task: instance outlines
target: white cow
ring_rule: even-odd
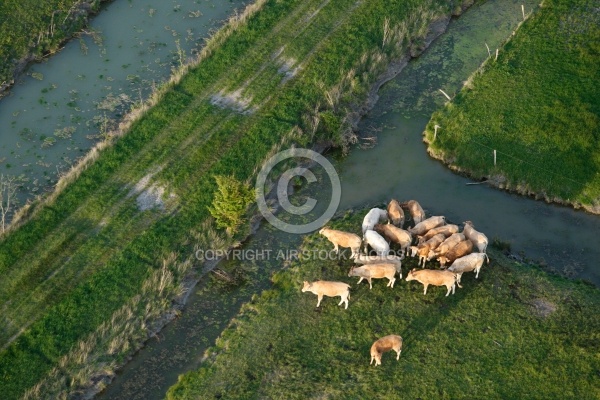
[[[385,239],[374,230],[367,230],[364,235],[365,249],[365,253],[368,254],[367,248],[367,244],[370,245],[373,250],[380,256],[385,256],[389,253],[390,249],[389,245]]]
[[[471,221],[464,221],[464,227],[463,232],[466,238],[470,240],[477,248],[480,253],[485,253],[488,243],[488,239],[486,235],[481,232],[477,231]]]
[[[381,221],[385,223],[388,219],[388,215],[386,210],[381,209],[377,208],[373,208],[367,213],[363,219],[362,227],[363,237],[367,230],[373,230],[375,225]]]
[[[478,277],[479,272],[486,258],[489,265],[489,259],[486,253],[473,253],[456,259],[448,269],[448,271],[454,272],[457,276],[457,284],[461,289],[462,287],[460,284],[461,278],[463,273],[472,271],[476,272],[476,280]]]

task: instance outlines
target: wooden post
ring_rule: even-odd
[[[522,10],[523,20],[525,20],[525,9],[523,3],[522,5]]]
[[[434,127],[434,140],[435,142],[437,135],[437,131],[439,127],[440,129],[440,126],[436,124]]]
[[[449,100],[451,100],[451,97],[445,92],[441,89],[438,90]]]
[[[494,166],[496,166],[496,151],[494,148],[493,152],[494,160]]]
[[[484,42],[488,52],[488,57],[491,57],[491,54],[490,49],[487,43]]]

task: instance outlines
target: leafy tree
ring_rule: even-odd
[[[250,186],[239,181],[233,176],[227,176],[217,175],[215,179],[218,187],[215,193],[212,204],[209,208],[210,213],[215,219],[218,227],[222,228],[226,228],[229,233],[235,233],[244,220],[244,215],[248,206],[255,201],[255,196],[254,191]]]

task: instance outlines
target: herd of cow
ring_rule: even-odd
[[[407,253],[411,256],[419,258],[418,265],[425,268],[427,262],[437,258],[441,269],[411,269],[406,277],[406,281],[416,280],[424,285],[424,295],[429,285],[446,286],[447,290],[446,296],[454,294],[456,285],[462,288],[460,283],[463,272],[476,272],[476,279],[485,260],[490,264],[486,252],[488,240],[485,234],[478,232],[470,221],[465,221],[462,233],[457,225],[447,224],[444,216],[434,216],[426,218],[424,210],[417,201],[412,200],[402,203],[392,199],[385,210],[373,207],[365,216],[362,225],[363,238],[353,233],[326,228],[322,228],[319,233],[326,237],[334,246],[334,251],[339,252],[339,247],[350,248],[354,262],[361,265],[350,269],[348,276],[359,276],[359,285],[365,278],[372,289],[372,279],[388,278],[387,286],[393,288],[396,273],[402,278],[401,262]],[[350,284],[342,282],[322,281],[304,282],[302,292],[312,292],[318,296],[317,308],[324,296],[332,297],[341,296],[340,304],[348,308]],[[397,335],[390,335],[379,339],[371,346],[371,362],[380,365],[382,353],[394,349],[399,360],[403,339]],[[407,209],[412,219],[413,226],[403,230],[406,220],[403,206]],[[400,249],[400,256],[390,254],[390,243],[397,244]],[[365,254],[361,254],[360,250],[363,245]],[[374,255],[370,255],[369,247]]]

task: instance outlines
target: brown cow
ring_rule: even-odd
[[[383,236],[388,240],[395,243],[399,244],[403,254],[410,245],[412,241],[412,235],[407,231],[395,226],[391,224],[378,224],[374,227],[376,232],[377,232]]]
[[[349,308],[348,307],[348,300],[350,296],[349,290],[351,285],[342,282],[320,281],[316,281],[312,282],[304,281],[302,291],[303,292],[309,291],[317,295],[318,299],[317,307],[319,307],[321,301],[324,295],[331,297],[340,296],[341,300],[338,305],[345,303],[345,309]]]
[[[387,208],[388,217],[392,224],[398,227],[402,228],[405,220],[404,212],[399,203],[396,199],[392,199],[388,205]]]
[[[381,365],[381,358],[383,353],[388,351],[393,350],[397,353],[397,360],[399,360],[402,348],[403,340],[401,336],[395,335],[389,335],[379,339],[372,344],[370,351],[371,359],[370,366],[375,361],[375,366]]]
[[[466,240],[465,236],[461,233],[455,233],[443,241],[436,249],[436,250],[428,255],[428,260],[434,257],[444,256],[446,253],[460,242]]]
[[[473,243],[468,239],[458,243],[458,244],[448,251],[444,256],[439,256],[438,260],[443,268],[447,264],[451,264],[457,259],[471,253],[473,249]]]
[[[389,280],[387,287],[393,287],[396,279],[395,275],[397,272],[402,279],[401,267],[391,263],[383,263],[381,264],[369,264],[358,267],[352,267],[348,274],[349,277],[356,276],[360,277],[357,283],[358,285],[363,279],[367,279],[371,290],[372,288],[372,279],[386,278]]]
[[[356,264],[372,264],[387,263],[391,263],[399,267],[401,266],[401,262],[404,257],[399,257],[395,255],[390,254],[382,256],[374,255],[364,255],[360,253],[352,258]]]
[[[351,248],[352,252],[352,257],[358,254],[362,243],[362,239],[358,235],[351,233],[331,229],[324,227],[318,232],[327,238],[334,246],[334,249],[338,254],[339,250],[339,246],[346,248]]]
[[[456,225],[452,224],[448,224],[446,225],[440,226],[432,229],[426,232],[422,237],[425,240],[427,240],[434,236],[438,234],[444,234],[445,237],[448,237],[455,233],[459,232],[459,227]]]
[[[407,274],[406,281],[416,280],[424,285],[424,295],[426,294],[428,285],[441,286],[446,286],[448,290],[446,297],[452,292],[453,295],[455,291],[456,275],[453,273],[448,271],[430,270],[426,269],[420,270],[413,269]]]
[[[407,207],[412,217],[413,221],[415,225],[421,222],[425,219],[425,213],[423,209],[419,203],[415,200],[409,200],[409,201],[401,203],[400,205],[404,207]]]
[[[416,235],[422,235],[432,229],[446,224],[444,216],[433,216],[423,221],[416,225],[412,228],[408,228],[409,232]]]
[[[442,234],[438,234],[433,237],[427,241],[417,246],[416,254],[418,254],[419,258],[419,262],[418,264],[420,267],[422,262],[422,268],[424,268],[427,261],[431,259],[429,256],[445,239],[445,236]],[[412,249],[415,246],[411,246],[412,253],[416,252]]]

